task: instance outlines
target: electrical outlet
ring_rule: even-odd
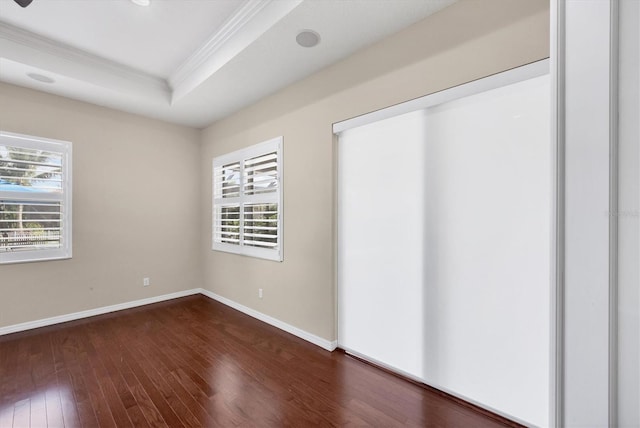
[[[263,289],[261,288],[259,288],[258,293],[259,298],[262,299],[263,297]]]
[[[143,280],[143,286],[145,286],[145,287],[150,285],[150,278],[148,277],[144,277]]]

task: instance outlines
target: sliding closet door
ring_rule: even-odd
[[[338,147],[339,202],[338,207],[339,235],[339,258],[338,279],[340,292],[338,301],[340,346],[418,378],[422,378],[423,321],[422,298],[424,287],[423,268],[425,179],[424,174],[424,112],[414,112],[347,131],[341,135]]]
[[[425,325],[424,378],[429,384],[438,385],[529,423],[548,426],[550,331],[552,182],[550,128],[550,101],[549,78],[545,76],[490,91],[441,105],[428,110],[427,119],[425,172],[427,188],[425,225],[427,229],[424,309],[430,322]]]
[[[549,76],[542,76],[468,96],[415,112],[345,131],[339,135],[338,258],[339,346],[422,380],[434,386],[526,423],[544,426],[549,424],[550,295],[551,291],[552,150],[550,136],[550,99]]]

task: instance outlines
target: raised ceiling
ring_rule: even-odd
[[[168,121],[201,128],[402,29],[451,4],[455,0],[153,0],[148,7],[137,6],[128,0],[36,0],[23,9],[12,0],[0,0],[0,80],[10,83]],[[295,43],[297,34],[306,28],[317,32],[322,39],[316,47],[306,48]],[[36,73],[53,79],[55,83],[46,83],[27,76]]]

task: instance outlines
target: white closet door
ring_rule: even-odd
[[[339,346],[527,424],[546,426],[549,422],[549,393],[552,185],[549,76],[543,76],[469,96],[418,112],[359,127],[342,133],[339,138],[338,259]]]
[[[423,325],[422,294],[424,289],[423,266],[425,181],[424,176],[424,112],[414,112],[343,132],[338,146],[339,192],[338,216],[339,256],[338,281],[340,285],[338,302],[339,320],[339,340],[341,347],[375,360],[417,378],[422,378]]]
[[[524,421],[541,426],[548,426],[550,335],[552,180],[551,157],[549,76],[544,76],[454,101],[428,110],[426,132],[426,234],[424,311],[429,321],[425,326],[424,377],[428,383],[440,386]]]

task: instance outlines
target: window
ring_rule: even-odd
[[[282,137],[278,137],[248,148],[215,158],[213,164],[213,250],[218,250],[278,261],[282,261],[282,201],[281,182],[282,174],[281,165]]]
[[[70,258],[72,253],[71,228],[71,143],[15,134],[0,132],[0,263],[13,263]]]

